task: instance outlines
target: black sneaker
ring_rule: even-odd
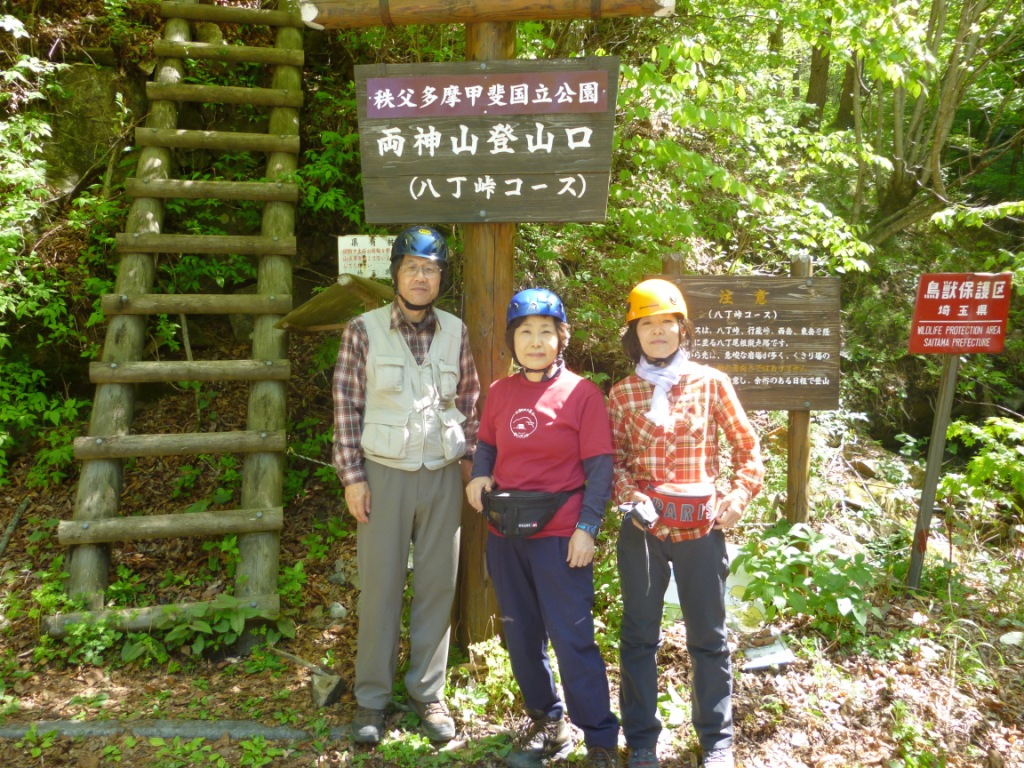
[[[441,701],[429,702],[421,702],[409,696],[410,705],[421,721],[422,728],[428,739],[434,742],[447,742],[453,739],[455,735],[455,725],[445,703]]]
[[[613,748],[593,747],[588,750],[586,768],[620,768],[620,763],[617,748]]]
[[[563,718],[554,719],[544,716],[531,719],[533,723],[516,737],[513,748],[506,758],[506,764],[512,768],[537,768],[543,760],[567,755],[572,746],[570,729]]]
[[[384,730],[385,710],[381,709],[375,709],[359,706],[351,724],[352,738],[356,743],[375,744],[380,741]]]

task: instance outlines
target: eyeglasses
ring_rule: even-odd
[[[399,273],[407,277],[414,277],[417,275],[421,275],[429,279],[435,279],[440,277],[441,273],[441,269],[435,265],[429,264],[425,265],[405,264],[398,269]]]

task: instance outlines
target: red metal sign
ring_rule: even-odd
[[[1010,304],[1011,277],[1009,273],[938,273],[920,275],[909,343],[909,352],[913,354],[934,354],[997,353],[1003,350]]]

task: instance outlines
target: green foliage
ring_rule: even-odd
[[[55,747],[59,734],[57,730],[46,731],[40,734],[34,722],[22,738],[15,742],[14,746],[18,749],[24,750],[27,756],[44,764],[46,760],[46,752]]]
[[[217,768],[228,768],[229,764],[225,758],[221,755],[201,737],[189,740],[185,740],[180,737],[175,737],[169,741],[159,737],[153,737],[148,740],[149,745],[156,748],[151,768],[188,768],[199,765],[208,765]]]
[[[175,649],[186,649],[194,656],[227,648],[235,643],[245,629],[246,621],[260,616],[260,609],[251,605],[248,601],[222,593],[209,602],[191,606],[183,613],[172,613],[157,622],[158,635],[165,646]],[[288,623],[282,621],[267,632],[268,639],[274,641],[284,634],[295,634]]]
[[[939,483],[938,497],[955,502],[964,502],[967,515],[979,522],[986,522],[1000,516],[1010,519],[1021,520],[1024,513],[1024,473],[1020,470],[1024,462],[1024,420],[1005,417],[991,417],[981,424],[955,420],[947,429],[947,437],[971,451],[963,472],[945,472]]]
[[[744,571],[750,578],[742,596],[745,601],[759,600],[764,604],[769,622],[776,616],[809,617],[811,626],[832,639],[847,643],[867,630],[870,617],[881,618],[881,611],[870,603],[870,592],[875,583],[875,571],[863,553],[845,555],[824,535],[803,524],[792,525],[783,520],[742,546],[732,565],[733,572]]]

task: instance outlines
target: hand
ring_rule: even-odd
[[[629,501],[637,503],[650,503],[650,497],[638,491],[634,491],[631,495]],[[642,531],[647,532],[649,529],[645,527],[643,523],[634,515],[630,515],[630,520],[635,527]]]
[[[345,500],[350,513],[359,523],[367,523],[369,519],[371,494],[368,483],[364,481],[352,484],[345,487]]]
[[[493,490],[493,479],[488,476],[480,476],[469,481],[466,487],[466,494],[469,504],[478,512],[483,512],[483,493]]]
[[[593,537],[585,531],[578,529],[572,534],[569,542],[567,560],[568,566],[575,568],[588,566],[593,560],[595,548],[595,542]]]
[[[742,516],[743,511],[746,505],[743,497],[735,492],[731,492],[717,502],[715,516],[715,529],[724,530],[734,527],[738,523]]]

